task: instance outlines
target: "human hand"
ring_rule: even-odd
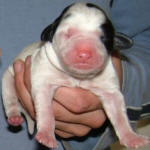
[[[56,92],[54,96],[53,105],[54,113],[56,121],[56,128],[55,133],[64,138],[67,138],[75,136],[83,136],[87,134],[92,128],[98,128],[103,125],[106,119],[106,117],[101,104],[97,97],[93,94],[90,92],[83,89],[78,88],[74,88],[60,87]],[[22,61],[17,61],[14,63],[15,77],[16,88],[18,95],[19,98],[23,106],[29,113],[32,117],[33,118],[35,117],[34,108],[30,94],[31,89],[30,82],[30,57],[27,57],[25,63]],[[115,54],[112,58],[115,66],[119,73],[121,74],[119,60],[118,55]]]

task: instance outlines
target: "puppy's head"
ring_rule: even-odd
[[[113,26],[111,22],[108,18],[103,10],[97,6],[93,4],[89,3],[77,3],[71,5],[64,9],[60,16],[50,25],[44,30],[41,36],[42,41],[51,41],[53,46],[61,64],[66,71],[70,72],[73,76],[81,78],[85,78],[85,76],[91,76],[95,75],[104,69],[107,59],[108,55],[113,51],[114,47],[114,42],[115,34]]]

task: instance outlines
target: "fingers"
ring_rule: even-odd
[[[58,122],[59,121],[65,122],[69,124],[71,123],[72,124],[81,124],[87,126],[91,128],[100,128],[98,127],[102,126],[106,119],[105,112],[104,114],[103,110],[99,109],[97,110],[84,113],[78,114],[73,113],[64,108],[64,107],[55,101],[53,101],[53,106],[55,118]]]
[[[102,108],[102,106],[100,102],[100,101],[97,96],[96,96],[90,92],[86,90],[79,88],[72,88],[62,87],[60,88],[56,91],[56,92],[54,96],[55,100],[61,104],[65,107],[72,112],[77,113],[87,112],[90,111],[95,110],[101,108]]]
[[[33,106],[32,99],[29,92],[26,87],[24,81],[24,77],[25,71],[29,71],[25,69],[27,68],[25,68],[26,66],[23,61],[19,60],[18,60],[14,62],[16,63],[13,64],[14,70],[15,76],[14,74],[16,89],[17,93],[20,101],[24,108],[30,113],[31,117],[33,117],[34,119],[35,114]],[[26,85],[29,86],[31,85]],[[29,69],[28,67],[27,69]]]
[[[64,138],[69,138],[74,137],[74,135],[63,131],[61,130],[55,129],[55,133],[61,137]]]
[[[60,104],[56,101],[53,101],[53,105],[54,113],[56,121],[56,128],[55,133],[61,137],[66,138],[75,137],[73,136],[77,136],[79,137],[84,136],[89,133],[92,128],[98,128],[102,126],[106,119],[105,113],[101,109],[94,111],[79,114],[73,113],[71,112],[66,109]]]
[[[69,123],[69,124],[64,122],[56,121],[56,132],[55,130],[56,134],[57,134],[62,137],[65,138],[76,136],[80,137],[82,136],[86,136],[84,135],[88,134],[91,129],[90,127],[79,124],[73,124]]]
[[[27,56],[27,57],[25,61],[25,65],[24,78],[25,85],[28,91],[31,93],[31,78],[30,80],[31,76],[30,77],[31,72],[30,74],[31,68],[30,70],[31,66],[31,56]]]

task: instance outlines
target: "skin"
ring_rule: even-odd
[[[106,116],[104,111],[102,105],[97,97],[89,91],[80,88],[76,88],[60,87],[56,92],[54,96],[53,105],[53,109],[56,121],[56,128],[55,133],[61,137],[64,138],[68,138],[76,136],[80,137],[85,135],[90,132],[90,130],[94,128],[98,128],[102,126],[106,119]],[[30,80],[30,67],[31,63],[30,56],[28,56],[24,62],[21,60],[16,60],[13,65],[15,73],[15,81],[17,94],[20,101],[23,106],[29,113],[34,120],[35,117],[35,112],[34,107],[32,102],[32,98],[30,94],[31,89]],[[122,78],[122,68],[121,64],[120,55],[118,51],[115,51],[112,55],[112,60],[115,68],[118,74],[120,82],[120,86],[121,88]]]

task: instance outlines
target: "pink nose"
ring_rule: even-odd
[[[77,55],[78,59],[83,60],[87,60],[91,58],[92,56],[92,54],[90,50],[78,50]]]

